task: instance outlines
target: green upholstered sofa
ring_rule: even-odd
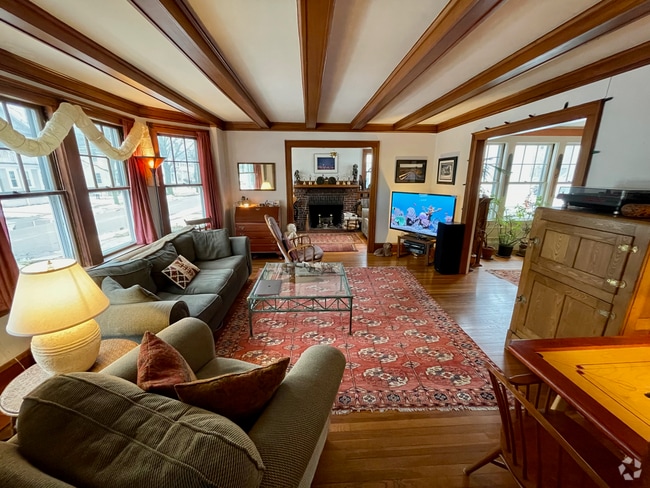
[[[345,365],[344,355],[335,347],[318,345],[308,349],[290,370],[274,395],[247,433],[224,417],[159,395],[142,391],[135,384],[138,347],[99,373],[74,373],[51,378],[29,395],[24,401],[17,424],[18,434],[5,443],[0,443],[0,486],[54,488],[76,486],[99,487],[265,487],[289,488],[310,486],[327,434],[332,405],[339,387]],[[258,367],[235,359],[216,358],[211,331],[201,320],[185,318],[156,334],[181,352],[199,379],[234,372],[246,371]]]
[[[139,342],[145,330],[155,333],[172,323],[186,316],[200,318],[215,331],[221,326],[223,319],[252,272],[252,262],[249,238],[245,236],[230,237],[227,230],[198,231],[189,227],[168,235],[150,244],[102,265],[89,269],[89,273],[110,299],[111,303],[108,309],[96,318],[104,338],[126,337]],[[180,255],[201,269],[185,289],[176,285],[162,271]]]

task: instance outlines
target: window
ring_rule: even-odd
[[[86,183],[102,252],[104,256],[135,243],[136,242],[133,221],[127,171],[125,161],[112,160],[107,157],[91,144],[80,130],[75,125],[74,132],[80,156]],[[115,127],[99,123],[94,124],[111,143],[115,148],[121,145],[121,131]]]
[[[0,202],[6,219],[13,254],[20,267],[42,260],[58,258],[75,258],[75,251],[63,192],[55,179],[50,157],[33,157],[23,156],[7,148],[0,145]],[[11,123],[15,130],[27,137],[36,137],[44,125],[37,110],[25,105],[0,99],[0,116]]]
[[[552,201],[552,206],[562,206],[565,201],[556,198],[560,191],[560,189],[571,186],[575,172],[579,156],[580,148],[580,144],[566,144],[557,180],[551,195]]]
[[[540,144],[524,143],[515,145],[512,162],[506,175],[508,182],[503,202],[506,210],[514,211],[515,207],[527,203],[535,203],[539,197],[544,195],[551,157],[554,148],[554,144]]]
[[[162,166],[163,176],[163,183],[169,211],[170,226],[172,231],[185,227],[185,220],[201,218],[205,217],[205,213],[202,184],[198,157],[197,138],[162,135],[158,135],[157,139],[161,156],[166,158]]]

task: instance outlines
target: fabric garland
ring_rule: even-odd
[[[13,129],[9,122],[0,117],[0,141],[10,149],[24,156],[36,157],[48,155],[60,146],[74,123],[94,146],[107,157],[114,160],[126,160],[133,154],[141,141],[148,148],[152,146],[147,125],[142,119],[136,118],[132,129],[119,147],[114,147],[79,106],[63,102],[56,111],[36,138],[28,138]],[[145,151],[152,153],[147,155],[153,155],[153,151]]]

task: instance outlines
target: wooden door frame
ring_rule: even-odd
[[[532,117],[491,129],[477,132],[472,134],[470,154],[461,220],[466,226],[460,268],[461,273],[467,274],[470,270],[472,246],[477,215],[485,146],[489,138],[503,136],[581,119],[586,119],[581,142],[580,153],[573,179],[572,185],[580,186],[585,184],[589,169],[606,98],[557,111]]]
[[[325,148],[329,149],[336,148],[371,148],[373,155],[373,170],[370,184],[369,201],[369,215],[367,243],[367,252],[372,253],[375,249],[376,194],[378,182],[378,166],[380,141],[322,140],[285,140],[285,168],[286,190],[286,213],[285,222],[290,223],[294,221],[293,190],[292,148],[308,148],[312,147],[318,149]]]

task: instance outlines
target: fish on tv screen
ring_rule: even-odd
[[[452,223],[454,219],[456,200],[456,196],[422,193],[392,192],[391,199],[391,205],[390,228],[423,237],[436,237],[439,222]]]

